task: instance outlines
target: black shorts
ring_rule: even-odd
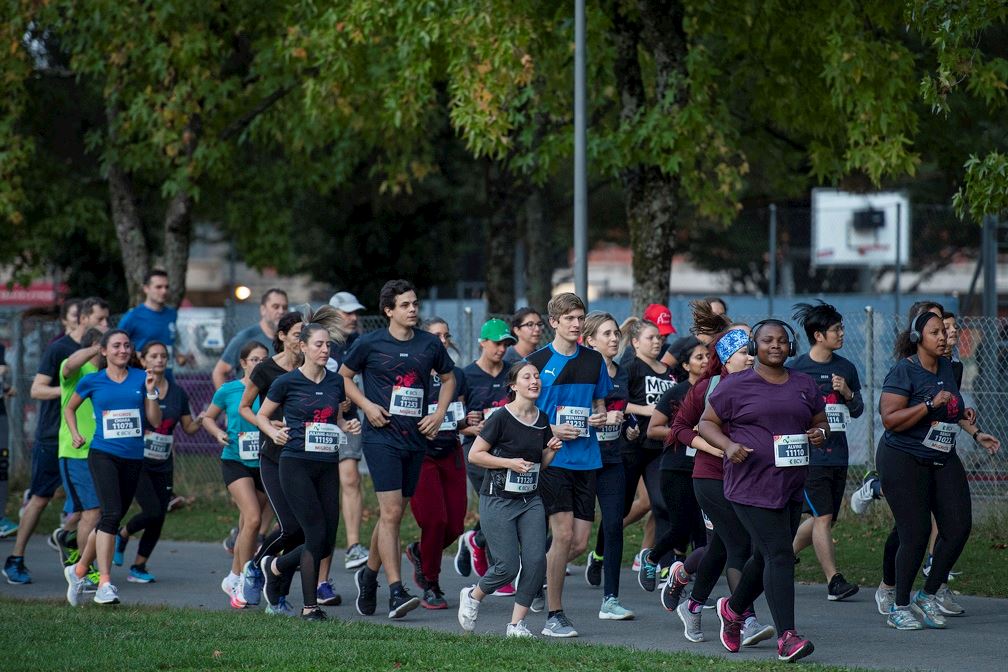
[[[225,485],[228,486],[233,482],[242,478],[252,478],[257,491],[264,492],[264,489],[259,469],[246,466],[242,462],[234,460],[221,460],[221,471]]]
[[[804,489],[804,511],[816,517],[828,515],[832,515],[834,523],[837,519],[840,511],[846,485],[847,473],[847,467],[823,466],[809,466]]]
[[[539,482],[539,491],[547,516],[557,513],[572,512],[576,519],[592,522],[595,514],[596,470],[572,470],[560,467],[550,467],[542,471]]]

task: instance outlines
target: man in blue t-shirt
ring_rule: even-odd
[[[189,362],[192,356],[175,351],[177,310],[166,305],[169,288],[168,276],[166,271],[159,269],[151,269],[146,273],[142,287],[145,297],[144,302],[125,313],[121,318],[117,326],[128,334],[133,344],[134,350],[139,353],[148,341],[158,341],[167,345],[169,369],[173,361],[181,366]]]
[[[852,363],[836,353],[843,345],[844,336],[843,317],[833,306],[820,301],[816,305],[800,303],[795,305],[793,318],[804,328],[811,347],[810,352],[796,358],[788,368],[808,374],[815,380],[823,397],[830,426],[830,433],[824,444],[812,452],[804,489],[805,509],[811,516],[800,525],[793,541],[795,555],[811,544],[828,581],[827,598],[831,601],[841,600],[858,593],[858,585],[848,583],[836,567],[835,550],[831,529],[839,514],[846,484],[849,457],[847,430],[850,419],[860,417],[864,410],[857,370]]]
[[[358,590],[357,611],[363,615],[372,615],[376,607],[377,571],[384,565],[390,591],[389,618],[399,618],[419,606],[420,600],[405,589],[400,579],[401,552],[399,542],[401,520],[409,499],[414,494],[429,439],[436,435],[450,404],[455,398],[454,364],[438,337],[415,328],[419,315],[419,304],[414,286],[406,280],[393,280],[385,283],[380,293],[379,306],[389,321],[388,329],[369,333],[358,338],[347,354],[340,370],[345,382],[347,397],[363,411],[365,417],[362,447],[372,478],[380,509],[380,519],[373,532],[368,561],[355,575]],[[430,402],[425,398],[432,371],[441,376],[441,385],[434,413],[424,413]],[[353,380],[357,374],[362,376],[363,392]]]
[[[574,637],[578,634],[562,610],[562,595],[567,562],[586,550],[595,510],[595,475],[602,464],[596,431],[607,424],[605,400],[613,385],[601,353],[578,344],[585,318],[585,308],[581,299],[572,293],[561,293],[551,299],[547,307],[550,323],[556,334],[552,343],[530,355],[527,360],[539,369],[542,390],[536,404],[549,417],[554,435],[564,442],[550,466],[540,476],[539,491],[549,520],[552,542],[547,557],[548,620],[541,634],[556,637]]]

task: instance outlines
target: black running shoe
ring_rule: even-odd
[[[858,592],[859,587],[846,581],[842,574],[838,573],[832,577],[828,586],[828,601],[838,601],[852,596]]]
[[[454,560],[454,567],[456,572],[461,576],[466,577],[470,576],[472,568],[471,565],[471,557],[466,540],[466,536],[470,532],[465,532],[458,538],[458,545]]]
[[[358,594],[355,604],[358,613],[365,616],[369,616],[374,614],[376,609],[376,596],[378,585],[376,577],[368,579],[365,575],[371,573],[367,566],[363,566],[355,574],[355,583],[357,588]]]
[[[448,605],[443,592],[437,582],[431,584],[425,589],[421,604],[424,608],[432,610],[446,609]]]
[[[600,586],[602,581],[603,557],[599,556],[593,551],[589,551],[585,571],[585,578],[587,583],[591,586]]]
[[[264,576],[263,595],[266,600],[268,606],[277,606],[281,597],[286,594],[283,589],[283,577],[275,575],[270,568],[275,556],[266,555],[260,561],[260,568]]]
[[[423,573],[420,552],[420,547],[419,542],[413,542],[406,547],[406,557],[413,566],[413,579],[416,586],[422,591],[426,591],[429,583]]]
[[[394,619],[401,618],[419,606],[421,601],[419,598],[412,595],[404,588],[392,594],[389,599],[389,618]]]
[[[307,621],[327,621],[327,615],[325,611],[317,607],[307,612],[302,612],[301,619]]]

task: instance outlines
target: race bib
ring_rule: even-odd
[[[466,415],[464,405],[460,402],[456,401],[451,403],[447,410],[443,421],[439,428],[439,431],[456,431],[458,423],[463,420]],[[428,415],[435,413],[437,409],[437,404],[428,404]]]
[[[161,461],[167,460],[170,454],[173,443],[173,435],[153,432],[147,432],[144,437],[144,458]]]
[[[110,439],[138,438],[142,436],[140,409],[135,408],[131,409],[107,410],[102,412],[103,438]]]
[[[395,415],[418,418],[422,417],[422,405],[424,393],[423,389],[417,388],[398,386],[393,386],[389,407],[390,414]]]
[[[616,441],[620,436],[621,427],[620,423],[615,425],[606,425],[597,431],[597,435],[598,441],[603,442]]]
[[[825,404],[825,410],[829,424],[830,432],[846,432],[847,425],[850,421],[850,415],[848,407],[844,404]]]
[[[307,422],[305,426],[305,452],[327,453],[332,454],[338,452],[338,445],[344,445],[348,442],[346,436],[337,425],[329,423]]]
[[[245,460],[258,460],[260,448],[260,431],[238,432],[238,446],[240,459]]]
[[[774,435],[774,460],[777,467],[784,467],[807,466],[809,462],[809,446],[807,434],[792,434],[790,435]]]
[[[491,407],[483,409],[483,417],[484,421],[490,418],[492,414],[499,410],[499,409],[503,407]]]
[[[534,462],[527,473],[521,473],[508,469],[505,479],[505,486],[504,490],[508,492],[522,494],[531,492],[537,489],[540,469],[540,464]]]
[[[694,457],[697,453],[697,449],[692,447],[693,446],[686,446],[685,454],[689,457]]]
[[[563,424],[570,424],[579,430],[578,437],[585,437],[589,436],[589,432],[587,420],[590,414],[590,409],[585,407],[565,406],[557,406],[556,422],[558,425]]]
[[[923,441],[923,445],[934,450],[945,453],[949,453],[956,443],[956,439],[960,428],[958,424],[952,423],[933,421]]]

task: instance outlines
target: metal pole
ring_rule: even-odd
[[[768,316],[774,316],[774,300],[777,288],[777,256],[776,252],[777,244],[777,208],[775,204],[770,204],[769,208],[770,216],[769,247],[768,251],[769,261],[769,282],[768,305]]]
[[[575,7],[574,135],[574,267],[575,291],[587,305],[588,299],[587,238],[587,195],[586,144],[586,89],[585,0],[575,0]]]
[[[983,225],[983,248],[982,252],[983,260],[983,277],[984,281],[983,294],[983,308],[984,316],[988,318],[996,318],[998,314],[997,276],[997,223],[993,216],[989,215],[984,218]]]
[[[902,238],[901,215],[901,203],[897,202],[896,207],[896,247],[894,292],[894,316],[897,324],[899,324],[900,314],[901,271],[901,252]]]
[[[866,318],[865,335],[867,352],[865,377],[866,389],[865,402],[868,420],[867,425],[867,448],[868,452],[867,463],[869,469],[875,469],[875,378],[874,367],[875,349],[874,326],[874,314],[873,307],[869,305],[865,307]]]

